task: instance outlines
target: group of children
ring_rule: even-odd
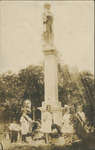
[[[29,131],[29,127],[30,123],[32,123],[33,122],[31,118],[27,115],[27,112],[24,108],[23,113],[20,119],[20,124],[17,124],[15,120],[12,121],[14,122],[10,124],[9,128],[11,132],[11,142],[17,142],[18,133],[21,133],[22,141],[23,142],[27,142],[26,139],[27,134]],[[71,120],[71,117],[72,115],[70,111],[70,107],[68,106],[66,106],[64,110],[65,110],[65,113],[63,114],[62,121],[62,126],[61,131],[66,140],[69,140],[69,142],[72,142],[72,138],[75,133],[75,130],[74,125]],[[43,127],[42,125],[40,131],[44,133],[45,134],[46,142],[47,143],[51,142],[49,134],[52,132],[51,128],[53,121],[53,115],[51,111],[51,107],[52,106],[48,105],[46,107],[46,112],[44,113],[43,122]],[[84,125],[86,121],[85,113],[82,111],[82,107],[80,106],[79,105],[78,110],[76,114],[77,119],[79,120],[78,128],[80,131],[80,128],[84,128]],[[81,125],[81,127],[80,127],[79,126]]]

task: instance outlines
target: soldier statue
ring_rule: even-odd
[[[53,16],[50,11],[50,4],[45,4],[44,6],[45,10],[43,16],[43,20],[44,30],[43,35],[44,47],[50,49],[52,49],[54,45],[53,42],[54,42],[53,27]]]

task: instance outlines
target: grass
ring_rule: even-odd
[[[87,138],[79,142],[73,143],[70,145],[71,144],[67,145],[59,146],[53,144],[41,145],[37,146],[39,145],[33,145],[35,146],[27,144],[25,145],[26,144],[22,145],[24,144],[20,145],[11,145],[11,147],[6,150],[95,150],[95,136],[88,136]]]
[[[90,144],[89,145],[86,143],[81,142],[79,143],[73,143],[72,145],[68,145],[60,146],[53,145],[39,146],[39,147],[28,145],[16,146],[10,149],[7,150],[95,150],[95,143],[94,145]]]

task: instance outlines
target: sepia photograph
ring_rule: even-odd
[[[0,3],[0,150],[95,150],[95,90],[94,67],[94,0],[63,0],[57,1],[50,0],[46,1],[18,0],[1,0]]]

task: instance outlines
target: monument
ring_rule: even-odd
[[[42,125],[44,125],[44,121],[43,120],[44,114],[46,110],[46,106],[49,105],[51,106],[52,116],[53,114],[53,119],[54,123],[60,126],[62,126],[62,113],[63,107],[62,109],[61,104],[58,100],[58,78],[57,61],[57,52],[55,48],[54,47],[54,42],[53,25],[53,18],[54,20],[52,13],[50,11],[50,4],[45,4],[44,7],[43,21],[44,31],[42,37],[43,35],[43,39],[44,45],[43,43],[44,63],[44,71],[45,79],[44,77],[45,89],[45,101],[42,102],[42,107],[39,108],[41,112],[41,119]]]

